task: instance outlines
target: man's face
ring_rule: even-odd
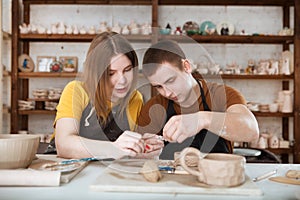
[[[164,63],[159,67],[158,68],[154,74],[148,77],[148,79],[154,88],[156,88],[159,93],[163,96],[171,100],[172,100],[178,104],[184,104],[189,97],[193,89],[193,83],[191,79],[191,72],[189,63],[185,60],[182,64],[184,65],[188,64],[188,67],[184,67],[183,70],[171,65],[170,63]]]

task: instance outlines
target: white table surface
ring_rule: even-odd
[[[153,199],[157,200],[164,199],[187,199],[191,200],[196,199],[215,199],[270,199],[300,199],[300,185],[292,185],[273,182],[266,179],[255,183],[261,188],[264,194],[261,196],[241,196],[233,195],[235,196],[223,195],[197,195],[175,194],[144,193],[138,193],[102,192],[92,191],[89,187],[101,173],[109,163],[96,162],[92,162],[79,173],[70,183],[64,184],[58,187],[0,187],[0,200],[19,199],[49,199],[53,200],[58,199],[79,199],[83,200],[94,199],[116,199],[120,200],[129,199]],[[278,170],[277,176],[281,175],[284,176],[285,172],[290,169],[295,169],[300,170],[300,164],[246,164],[246,174],[251,178],[255,177],[276,169]]]

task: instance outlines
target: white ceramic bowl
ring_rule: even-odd
[[[35,157],[35,155],[37,152],[39,144],[39,136],[37,135],[5,134],[0,134],[0,150],[1,154],[0,159],[0,169],[8,169],[25,168],[29,166]]]

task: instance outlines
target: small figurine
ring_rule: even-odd
[[[130,26],[129,24],[129,29],[131,34],[139,34],[139,29],[138,25],[135,21],[131,21]]]
[[[277,136],[275,135],[271,135],[273,136],[269,137],[269,142],[268,140],[269,144],[269,147],[272,148],[279,148],[279,140]]]
[[[82,26],[82,27],[79,31],[80,34],[86,34],[87,32],[84,26]]]
[[[66,28],[65,32],[66,30],[66,34],[72,34],[73,32],[72,26],[71,25],[67,25]]]
[[[27,25],[29,33],[37,33],[37,26],[34,24],[28,24],[28,27]]]
[[[245,72],[248,74],[253,74],[255,70],[255,60],[253,59],[249,59],[248,61],[248,65]]]
[[[65,26],[63,22],[59,22],[58,26],[57,27],[57,33],[60,34],[65,34]]]
[[[289,59],[288,58],[284,58],[283,60],[282,58],[281,74],[287,75],[291,75],[290,74]]]
[[[57,34],[58,30],[57,29],[57,24],[52,24],[51,27],[51,33],[53,34]]]
[[[129,25],[125,25],[122,29],[121,34],[126,35],[128,35],[130,32],[128,26]]]
[[[221,32],[220,30],[221,35],[229,35],[229,29],[227,24],[223,23],[222,25]]]
[[[102,22],[101,21],[100,26],[97,32],[97,33],[101,33],[107,31],[108,30],[106,22]]]
[[[271,60],[271,68],[270,66],[267,70],[269,75],[270,74],[278,74],[278,61],[274,60]]]
[[[26,24],[26,23],[21,24],[23,25],[19,25],[19,29],[21,34],[28,34],[29,33],[28,28]]]
[[[74,25],[73,28],[73,34],[79,34],[79,30],[77,25]]]
[[[91,26],[88,31],[88,34],[96,34],[96,30],[94,26]]]
[[[168,23],[166,27],[165,28],[171,31],[168,31],[171,33],[172,28],[171,27],[169,23]]]
[[[175,31],[174,32],[175,35],[182,35],[182,31],[180,26],[177,26]]]
[[[118,33],[121,33],[121,28],[119,24],[120,23],[116,23],[114,26],[114,28],[113,26],[111,31]]]
[[[37,33],[40,34],[45,34],[46,32],[46,28],[41,25],[37,26]]]
[[[142,25],[141,28],[141,32],[143,35],[147,35],[151,34],[152,30],[151,32],[151,25],[148,23],[146,23]]]

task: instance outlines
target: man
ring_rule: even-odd
[[[156,88],[159,94],[151,98],[142,108],[138,121],[138,126],[137,131],[141,133],[153,133],[162,135],[166,141],[165,146],[160,156],[161,159],[173,159],[174,152],[179,151],[188,146],[196,147],[203,152],[231,153],[233,148],[232,142],[249,142],[257,139],[259,134],[258,124],[255,117],[248,109],[244,98],[239,92],[232,88],[224,85],[206,82],[205,80],[196,80],[192,75],[192,68],[183,51],[175,41],[165,40],[152,45],[145,53],[143,61],[143,72],[153,87]]]

